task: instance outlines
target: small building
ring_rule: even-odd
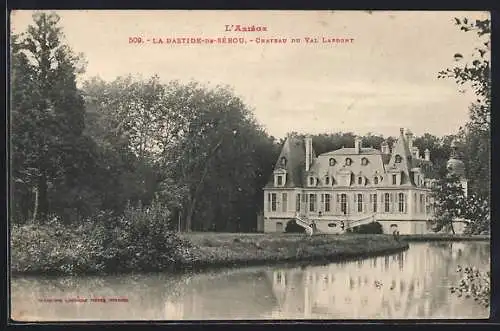
[[[361,138],[357,137],[353,147],[347,147],[317,155],[314,150],[311,137],[301,138],[290,134],[285,141],[271,177],[264,189],[264,232],[285,232],[287,225],[301,215],[306,219],[313,221],[320,232],[327,233],[342,233],[348,228],[362,224],[361,219],[380,223],[384,233],[392,233],[395,229],[401,234],[421,234],[429,232],[428,221],[431,217],[430,193],[432,166],[430,151],[425,149],[423,157],[418,148],[413,145],[413,134],[401,128],[399,136],[392,147],[385,141],[380,150],[363,146]]]

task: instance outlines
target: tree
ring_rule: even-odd
[[[470,181],[469,186],[470,191],[488,201],[490,194],[489,189],[491,181],[490,172],[490,143],[491,139],[490,128],[491,98],[491,67],[490,62],[491,28],[489,19],[477,20],[472,21],[466,18],[460,19],[455,17],[455,24],[463,31],[476,33],[478,37],[478,46],[474,48],[472,54],[465,56],[459,53],[455,54],[456,66],[442,71],[438,74],[438,78],[452,78],[462,87],[470,86],[478,99],[469,107],[469,122],[459,132],[465,142],[465,161],[467,177]]]
[[[96,78],[84,84],[88,112],[87,121],[88,131],[115,164],[109,164],[114,170],[119,190],[131,200],[140,200],[147,205],[155,195],[172,211],[171,216],[174,220],[182,219],[182,227],[185,231],[210,229],[215,224],[219,230],[250,230],[255,227],[256,214],[262,206],[261,188],[265,185],[277,155],[273,138],[268,136],[256,123],[250,111],[230,89],[222,87],[209,89],[195,82],[184,84],[174,81],[163,85],[157,76],[144,80],[128,76],[108,83]],[[122,185],[127,182],[131,183],[127,188]]]
[[[178,85],[174,90],[172,96],[176,102],[170,103],[184,115],[181,144],[165,150],[164,158],[176,161],[174,176],[186,185],[188,193],[184,204],[183,213],[185,222],[183,227],[186,231],[207,229],[217,222],[217,228],[235,231],[255,227],[257,209],[262,203],[261,190],[272,170],[271,162],[275,162],[275,159],[263,159],[260,155],[265,156],[273,153],[274,142],[255,121],[251,112],[231,90],[225,87],[210,89],[193,82],[185,85]]]
[[[455,233],[453,223],[456,219],[463,218],[465,212],[466,200],[465,194],[461,185],[458,177],[450,173],[449,173],[440,177],[430,193],[434,215],[432,220],[433,230],[438,232],[444,229],[450,229],[454,235]]]
[[[468,222],[468,223],[465,229],[465,234],[490,234],[490,223],[491,219],[490,206],[490,202],[487,200],[475,195],[471,195],[467,197],[466,205],[463,216]]]
[[[12,36],[12,78],[11,85],[12,93],[11,114],[12,124],[11,131],[14,207],[19,217],[27,217],[25,210],[32,210],[33,218],[44,220],[50,212],[60,212],[61,200],[76,182],[80,182],[81,175],[89,172],[93,158],[88,154],[92,149],[92,142],[83,136],[84,122],[84,104],[76,85],[76,75],[83,71],[82,57],[75,55],[69,47],[63,42],[64,36],[59,25],[59,17],[53,13],[36,12],[33,16],[34,23],[29,26],[26,33]],[[63,207],[71,209],[76,207],[67,201]],[[34,191],[34,199],[33,208],[27,206],[33,195]]]

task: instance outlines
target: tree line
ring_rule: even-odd
[[[256,120],[251,109],[229,87],[221,86],[210,88],[197,82],[183,83],[172,81],[165,83],[157,75],[146,79],[129,75],[109,82],[93,77],[77,87],[76,79],[84,70],[84,55],[74,53],[64,41],[64,35],[59,25],[60,18],[54,13],[36,13],[26,33],[11,36],[11,212],[13,223],[44,222],[54,216],[69,224],[77,224],[104,210],[122,214],[131,203],[146,208],[155,201],[169,210],[170,222],[182,231],[255,231],[257,215],[262,211],[262,188],[270,178],[283,141],[268,134]],[[476,163],[477,158],[487,163],[484,152],[486,135],[479,122],[472,120],[471,125],[455,135],[464,141],[464,153],[469,174],[488,173],[484,162]],[[455,136],[438,137],[427,133],[416,138],[414,144],[423,152],[427,147],[437,168],[443,169],[450,154],[450,142]],[[317,154],[354,144],[354,133],[313,134],[313,144]],[[395,141],[395,137],[367,134],[362,137],[364,145],[379,148],[383,140]],[[471,189],[481,194],[489,177],[473,176]],[[484,105],[478,104],[471,108],[471,116],[481,117]]]

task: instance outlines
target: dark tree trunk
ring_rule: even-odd
[[[36,217],[43,222],[46,220],[49,210],[48,193],[48,189],[46,176],[43,175],[39,177],[37,189],[38,193],[38,213],[37,211],[38,216]]]

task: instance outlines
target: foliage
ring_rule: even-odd
[[[469,122],[458,132],[464,142],[466,173],[469,182],[469,191],[489,201],[491,177],[490,164],[491,154],[490,145],[491,139],[490,124],[491,102],[491,66],[490,62],[491,52],[491,23],[489,19],[482,19],[472,20],[455,18],[455,23],[462,31],[476,33],[478,44],[470,55],[455,54],[456,66],[442,71],[438,74],[438,78],[452,78],[462,87],[470,86],[478,99],[469,107]]]
[[[11,235],[12,269],[17,272],[60,273],[75,274],[105,272],[111,273],[123,271],[150,271],[174,269],[177,263],[190,247],[189,243],[179,238],[176,233],[171,230],[171,226],[168,220],[168,210],[162,206],[158,202],[154,202],[149,208],[128,206],[123,215],[119,216],[112,212],[101,212],[92,219],[87,219],[77,227],[63,224],[56,216],[43,225],[37,224],[13,225]]]
[[[292,220],[286,224],[285,231],[287,233],[305,233],[305,229],[301,226],[297,224],[294,220]]]
[[[382,225],[378,222],[374,222],[367,224],[363,224],[353,229],[355,233],[364,234],[383,234],[383,230]]]
[[[491,286],[491,276],[489,271],[483,272],[474,267],[464,267],[458,266],[457,272],[462,276],[458,286],[451,287],[451,292],[456,294],[459,297],[463,297],[467,299],[472,299],[481,305],[487,308],[490,306]]]
[[[466,207],[464,208],[463,217],[469,221],[465,229],[465,234],[469,234],[473,235],[478,234],[490,234],[490,225],[491,217],[490,206],[490,202],[487,200],[475,195],[468,195],[466,203]]]
[[[458,218],[462,218],[465,212],[466,200],[465,194],[459,179],[456,175],[449,173],[440,178],[432,189],[431,194],[432,207],[434,211],[434,217],[431,221],[434,231],[438,232],[444,229],[451,229],[452,233],[455,234],[452,222]]]
[[[84,104],[76,85],[76,75],[83,70],[82,57],[74,54],[64,42],[64,36],[59,25],[59,18],[57,14],[37,13],[33,15],[34,23],[29,26],[25,34],[12,36],[11,53],[12,82],[11,115],[12,184],[14,198],[13,211],[17,220],[37,219],[46,220],[48,215],[58,211],[69,217],[77,217],[89,214],[94,199],[97,194],[88,181],[88,175],[94,172],[95,151],[93,141],[83,135],[84,123]],[[88,198],[83,200],[76,199],[80,196]],[[64,213],[69,209],[73,209],[71,213]]]

